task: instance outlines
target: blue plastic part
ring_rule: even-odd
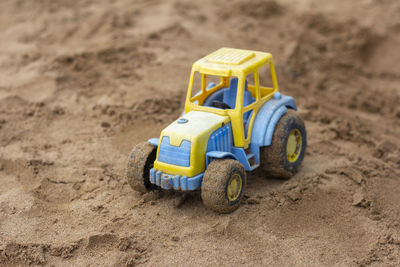
[[[235,108],[236,102],[237,88],[238,82],[238,78],[233,78],[230,80],[230,84],[229,88],[222,88],[205,99],[203,106],[211,106],[212,102],[215,100],[221,101],[227,104],[233,109]],[[246,80],[245,83],[245,90],[244,94],[243,105],[244,107],[254,102],[255,100],[256,99],[251,96],[251,92],[248,89],[248,84]],[[248,112],[244,114],[244,120],[246,121],[248,118],[250,113]],[[207,89],[211,88],[215,86],[215,83],[210,83],[207,87]]]
[[[179,124],[184,124],[188,122],[188,119],[184,118],[179,118],[177,122]]]
[[[273,98],[277,100],[280,100],[282,96],[282,95],[280,92],[276,92],[273,94]]]
[[[256,156],[253,153],[247,154],[243,148],[233,147],[233,137],[232,133],[231,122],[214,131],[211,135],[209,139],[207,147],[206,160],[206,168],[210,164],[212,160],[216,158],[220,159],[225,158],[229,158],[237,160],[249,171],[255,169],[259,164],[259,159],[258,162],[256,157],[256,163],[252,166],[248,160]]]
[[[224,91],[223,98],[223,102],[227,104],[232,108],[230,109],[235,109],[236,101],[237,90],[238,80],[237,78],[233,78],[230,80],[230,84],[229,89]]]
[[[248,160],[244,149],[242,148],[237,147],[233,147],[232,150],[233,154],[235,155],[237,159],[244,167],[246,171],[251,171],[252,169]]]
[[[220,159],[225,158],[229,158],[237,160],[243,164],[246,170],[252,170],[252,167],[249,162],[248,158],[243,148],[238,148],[233,146],[233,139],[231,123],[228,123],[215,131],[211,135],[209,139],[207,147],[206,160],[206,168],[210,164],[212,160],[216,158]]]
[[[184,139],[180,145],[181,146],[174,146],[170,144],[170,140],[168,136],[164,136],[161,141],[158,153],[158,160],[165,163],[179,166],[188,167],[190,166],[190,158],[191,142]]]
[[[152,145],[157,147],[159,142],[159,138],[152,138],[148,140],[148,143]]]
[[[245,150],[242,148],[236,147],[232,147],[232,152],[216,151],[211,151],[206,153],[206,161],[207,167],[209,163],[210,164],[213,159],[222,159],[227,158],[236,160],[240,162],[244,167],[246,171],[251,171],[255,169],[255,168],[259,166],[259,162],[257,162],[253,165],[250,165],[249,159],[250,159],[255,156],[254,154],[250,153],[251,154],[246,154]]]
[[[159,186],[164,189],[172,189],[186,191],[192,191],[200,188],[204,174],[204,173],[191,177],[176,175],[170,175],[157,170],[153,168],[150,171],[150,175],[149,179],[152,184]]]
[[[218,151],[211,151],[206,153],[206,166],[208,166],[211,162],[212,160],[216,158],[219,159],[227,158],[231,159],[238,160],[238,159],[234,154],[230,152]]]
[[[151,183],[154,184],[156,183],[156,174],[155,176],[156,171],[153,167],[151,170],[150,168],[150,176],[149,178]]]
[[[176,190],[179,190],[180,188],[180,177],[179,175],[175,175],[175,177],[174,175],[172,179],[173,181],[173,182],[171,186]]]
[[[271,145],[272,138],[276,125],[281,117],[287,112],[287,107],[296,110],[298,109],[294,100],[291,96],[286,96],[279,93],[275,93],[272,99],[271,99],[263,105],[256,116],[253,126],[251,140],[250,148],[251,152],[255,155],[255,159],[256,163],[260,163],[260,147],[267,146]]]
[[[216,83],[212,82],[211,82],[207,85],[206,90],[210,90],[208,89],[212,88],[216,86]]]
[[[225,89],[223,95],[223,99],[222,101],[227,104],[233,109],[235,109],[236,103],[237,90],[238,82],[238,78],[232,78],[230,81],[230,86],[226,91]],[[248,84],[246,79],[245,84],[245,86],[243,104],[244,107],[250,104],[254,101],[254,97],[253,99],[249,90],[248,92]]]
[[[230,152],[233,145],[233,143],[232,128],[231,123],[227,123],[220,128],[215,131],[210,135],[209,140],[207,146],[207,152],[212,151],[225,151]]]
[[[160,184],[161,182],[161,176],[162,172],[160,171],[156,171],[156,177],[155,178],[156,184]]]
[[[264,145],[267,146],[268,146],[272,143],[272,139],[273,135],[276,125],[279,121],[282,116],[287,113],[287,109],[285,106],[281,106],[281,107],[277,109],[275,113],[273,115],[268,125],[267,130],[264,141]]]
[[[221,88],[221,89],[215,92],[206,98],[203,103],[203,106],[211,106],[213,101],[215,100],[222,101],[224,93],[228,88]]]

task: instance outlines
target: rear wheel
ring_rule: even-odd
[[[304,157],[307,143],[306,138],[306,131],[304,123],[302,120],[294,110],[288,110],[286,114],[282,116],[277,125],[274,132],[271,145],[267,147],[262,148],[261,157],[262,168],[272,176],[287,179],[293,176],[297,171]]]
[[[150,169],[153,168],[153,165],[156,158],[156,154],[157,148],[151,145],[147,142],[142,142],[135,146],[131,152],[129,157],[127,161],[126,172],[127,181],[132,188],[136,191],[144,193],[157,187],[150,183],[149,176]]]
[[[201,190],[201,195],[204,205],[215,212],[222,213],[231,213],[239,207],[246,185],[246,173],[242,164],[235,160],[229,159],[214,159],[209,165],[204,175]]]

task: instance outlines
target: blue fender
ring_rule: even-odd
[[[285,113],[286,115],[287,110],[286,106],[280,106],[273,114],[271,118],[267,127],[267,128],[263,143],[264,146],[268,146],[271,144],[273,135],[276,125],[280,119]]]
[[[238,160],[238,159],[234,154],[230,152],[220,151],[210,151],[206,153],[206,168],[210,162],[211,164],[212,159],[216,159],[214,158],[221,159],[227,158],[231,159]]]
[[[283,95],[278,92],[274,94],[273,98],[266,102],[261,108],[257,114],[253,126],[251,140],[251,149],[252,153],[256,154],[259,160],[259,148],[264,146],[268,146],[271,144],[274,131],[276,125],[281,117],[287,112],[287,108],[297,110],[297,106],[293,97]]]
[[[213,159],[233,159],[239,161],[244,167],[246,171],[250,171],[254,169],[254,166],[251,166],[248,159],[245,151],[243,148],[233,147],[232,148],[232,152],[218,151],[211,151],[206,153],[206,167],[210,164]]]

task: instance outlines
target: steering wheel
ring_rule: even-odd
[[[217,100],[213,100],[211,104],[212,107],[214,107],[222,109],[231,109],[231,107],[227,104],[224,102]]]

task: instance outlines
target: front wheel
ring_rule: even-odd
[[[215,212],[222,213],[231,213],[239,207],[246,185],[246,173],[242,164],[235,160],[229,159],[214,159],[208,166],[203,178],[201,189],[201,195],[204,205]]]
[[[126,174],[127,180],[129,184],[134,190],[139,192],[144,193],[155,188],[155,186],[150,183],[149,176],[150,169],[153,168],[153,165],[156,158],[156,154],[157,148],[151,145],[147,142],[143,142],[136,145],[133,149],[127,161]]]
[[[275,129],[273,136],[271,145],[267,147],[262,148],[261,153],[261,162],[265,171],[272,176],[287,179],[293,176],[297,171],[304,157],[307,143],[306,136],[306,131],[304,123],[302,120],[294,110],[288,110],[286,114],[281,117]]]

